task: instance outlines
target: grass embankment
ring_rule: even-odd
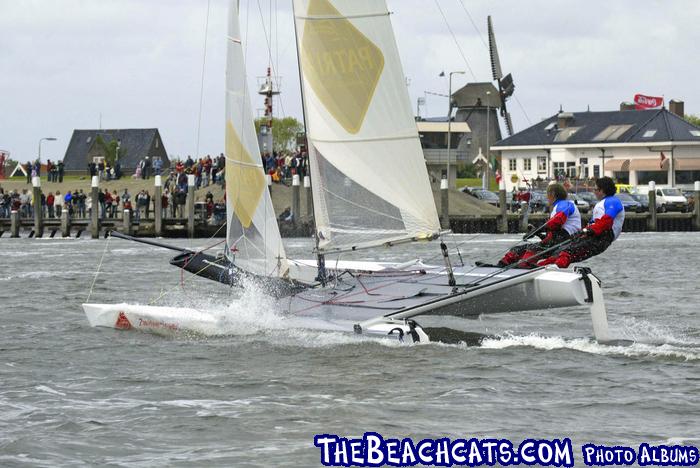
[[[482,178],[456,178],[456,186],[458,189],[465,186],[474,187],[482,187]],[[489,190],[494,191],[498,191],[498,185],[495,180],[495,178],[491,178],[489,185]]]

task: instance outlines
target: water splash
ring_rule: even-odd
[[[573,350],[589,354],[594,354],[606,356],[620,356],[634,358],[655,358],[678,359],[686,361],[700,361],[700,347],[685,347],[668,344],[655,345],[646,343],[634,342],[627,346],[606,345],[587,338],[566,338],[558,336],[552,337],[547,337],[536,334],[531,334],[522,336],[508,334],[486,339],[482,343],[482,348],[489,349],[503,349],[515,347],[528,347],[547,351],[551,351],[564,349]]]

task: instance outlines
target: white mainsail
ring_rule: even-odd
[[[267,276],[286,276],[289,268],[267,185],[255,130],[249,93],[247,88],[244,58],[240,35],[237,0],[230,0],[229,7],[226,82],[226,118],[225,149],[226,163],[225,170],[227,205],[227,220],[228,224],[227,245],[236,265],[252,273]]]
[[[374,246],[400,240],[431,238],[439,233],[440,227],[422,151],[386,3],[382,0],[294,0],[295,17],[309,148],[315,216],[319,252],[328,252]]]

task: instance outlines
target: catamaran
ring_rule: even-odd
[[[530,269],[453,266],[444,242],[413,115],[385,0],[293,0],[293,5],[314,206],[315,236],[314,260],[300,261],[287,258],[268,191],[253,122],[236,1],[230,1],[227,52],[225,153],[226,157],[227,237],[224,255],[218,258],[184,249],[171,263],[211,279],[243,287],[253,285],[270,295],[282,321],[307,324],[309,318],[324,323],[326,328],[413,342],[430,342],[430,335],[416,322],[423,316],[445,315],[472,318],[485,314],[589,305],[596,339],[602,342],[610,340],[600,280],[585,268],[559,269],[553,266]],[[146,332],[185,331],[216,335],[219,316],[201,310],[128,304],[82,304],[91,326],[141,330]],[[418,260],[401,264],[331,261],[326,268],[326,257],[406,243],[438,241],[444,265],[425,265]]]

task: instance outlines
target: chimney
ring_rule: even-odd
[[[673,99],[669,101],[669,111],[674,114],[682,118],[684,118],[684,101],[682,101]]]
[[[620,111],[631,111],[636,110],[635,105],[634,103],[626,102],[621,102],[620,105]]]
[[[558,117],[558,128],[561,129],[569,127],[573,122],[574,118],[574,114],[569,112],[560,112],[557,117]]]

